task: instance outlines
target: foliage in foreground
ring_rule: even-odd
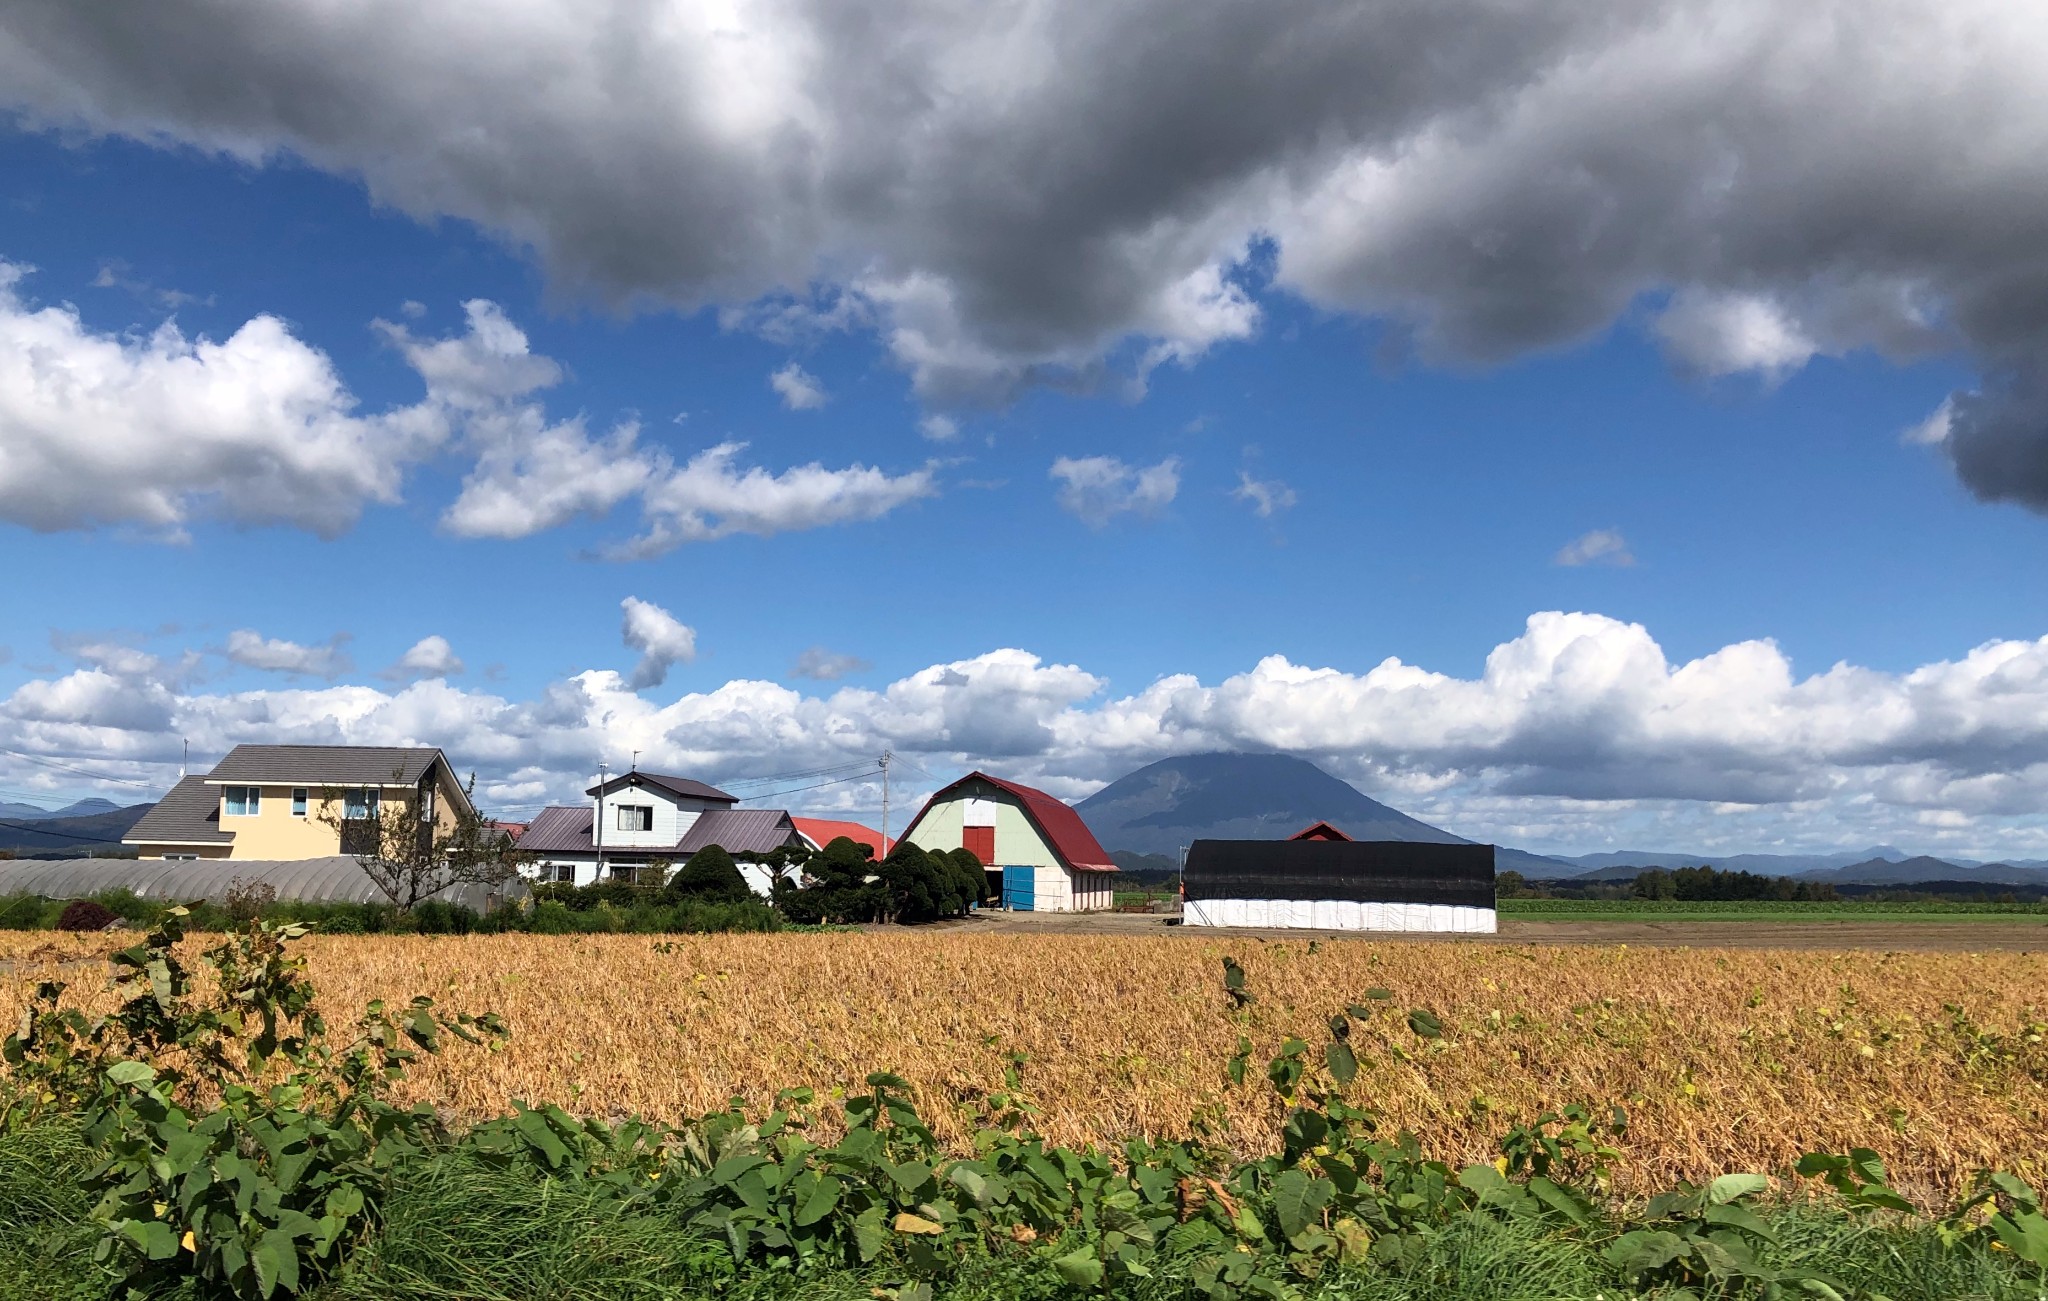
[[[393,1107],[384,1089],[447,1032],[491,1050],[506,1031],[494,1016],[446,1015],[424,997],[397,1011],[373,1003],[346,1033],[330,1032],[290,943],[301,929],[256,923],[183,964],[181,914],[114,959],[119,1009],[95,1021],[65,1005],[62,985],[45,985],[22,1030],[6,1042],[5,1142],[73,1133],[76,1196],[0,1173],[0,1211],[43,1225],[84,1205],[99,1274],[130,1296],[277,1297],[329,1288],[359,1295],[488,1294],[462,1272],[514,1269],[499,1295],[607,1295],[590,1284],[659,1257],[672,1273],[649,1293],[746,1289],[774,1279],[834,1290],[862,1281],[899,1301],[991,1286],[999,1295],[1176,1295],[1220,1301],[1327,1294],[1423,1295],[1470,1278],[1458,1244],[1557,1254],[1598,1288],[1666,1296],[1881,1296],[1886,1274],[1839,1269],[1785,1228],[1813,1223],[1764,1203],[1765,1177],[1737,1173],[1625,1207],[1608,1198],[1610,1169],[1627,1129],[1620,1110],[1570,1106],[1511,1128],[1494,1162],[1456,1169],[1426,1156],[1415,1134],[1382,1134],[1376,1113],[1346,1098],[1361,1066],[1352,1027],[1377,1018],[1393,994],[1377,988],[1329,1016],[1325,1043],[1288,1039],[1263,1071],[1283,1121],[1281,1150],[1244,1162],[1209,1144],[1132,1140],[1115,1150],[1060,1148],[1037,1136],[1021,1053],[985,1098],[971,1156],[947,1157],[896,1075],[877,1073],[843,1101],[844,1134],[829,1145],[810,1138],[816,1097],[791,1090],[763,1117],[728,1109],[675,1126],[579,1119],[553,1107],[528,1107],[455,1134],[428,1109]],[[2048,1268],[2048,1223],[2032,1190],[2011,1176],[1986,1172],[1973,1195],[1938,1218],[1924,1217],[1889,1185],[1874,1152],[1809,1155],[1798,1172],[1827,1188],[1835,1221],[1915,1244],[1916,1259],[1999,1286]],[[463,1240],[473,1226],[519,1206],[540,1226],[507,1261]],[[6,1261],[78,1252],[59,1228],[0,1250]],[[1226,959],[1223,996],[1242,1018],[1257,1000],[1240,965]],[[1443,1034],[1435,1014],[1415,1007],[1400,1018],[1418,1044]],[[1255,1073],[1248,1039],[1225,1068],[1240,1083]]]

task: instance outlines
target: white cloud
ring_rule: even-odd
[[[325,354],[298,340],[281,320],[267,315],[252,318],[225,340],[189,339],[170,321],[143,337],[97,332],[70,306],[33,307],[17,293],[26,269],[0,260],[0,519],[44,532],[111,524],[135,526],[158,537],[181,538],[192,519],[207,513],[245,524],[288,524],[331,538],[349,528],[369,504],[396,502],[406,466],[434,450],[442,431],[421,410],[409,408],[364,418]]]
[[[805,370],[798,362],[792,360],[770,375],[770,385],[788,409],[798,411],[821,409],[827,403],[827,394],[818,378]]]
[[[1080,458],[1060,457],[1051,466],[1050,477],[1061,484],[1057,496],[1060,506],[1093,527],[1100,528],[1118,513],[1132,513],[1148,518],[1155,516],[1173,501],[1179,489],[1179,457],[1169,457],[1150,467],[1133,467],[1114,457],[1095,456]]]
[[[852,674],[865,672],[873,667],[870,662],[856,656],[832,652],[823,647],[814,646],[804,651],[799,657],[790,674],[794,678],[825,682],[836,681]]]
[[[268,672],[334,678],[353,669],[352,660],[341,648],[348,639],[348,634],[337,634],[324,645],[307,645],[284,639],[266,639],[253,630],[241,629],[229,633],[223,653],[228,659],[241,666]]]
[[[463,661],[455,654],[449,641],[441,635],[429,635],[419,640],[403,654],[386,675],[397,678],[435,678],[459,675],[466,669]]]
[[[1233,497],[1251,504],[1255,514],[1261,518],[1268,518],[1292,508],[1298,502],[1295,492],[1283,482],[1276,480],[1257,480],[1246,471],[1240,471],[1240,486],[1231,493]]]
[[[919,431],[925,438],[938,442],[950,441],[957,437],[960,431],[956,420],[946,415],[933,413],[925,415],[919,422]]]
[[[1802,676],[1771,641],[1745,641],[1675,664],[1643,627],[1593,614],[1542,612],[1489,654],[1476,676],[1458,677],[1391,658],[1362,670],[1301,665],[1276,655],[1208,684],[1184,673],[1116,694],[1102,676],[1011,648],[930,666],[874,690],[839,685],[811,695],[774,682],[741,679],[658,703],[638,693],[660,669],[585,671],[521,702],[435,678],[385,690],[356,685],[208,693],[94,668],[26,682],[0,704],[0,785],[28,780],[6,750],[51,756],[116,775],[174,773],[182,737],[205,762],[239,741],[438,745],[483,775],[487,800],[572,798],[600,758],[640,749],[644,765],[704,776],[778,773],[896,750],[935,772],[981,766],[1075,796],[1157,757],[1208,750],[1288,751],[1314,759],[1404,810],[1479,840],[1558,851],[1618,847],[1718,850],[1857,848],[1890,840],[1911,850],[1983,857],[2048,857],[2048,641],[1998,641],[1900,674],[1843,664]],[[640,601],[638,648],[664,669],[695,651],[694,636],[660,608]],[[880,794],[854,786],[835,795],[870,801]]]
[[[0,102],[37,124],[217,150],[255,165],[285,157],[352,178],[408,214],[471,220],[540,258],[556,286],[612,306],[664,302],[789,342],[823,330],[875,329],[933,403],[1002,402],[1030,383],[1141,385],[1146,370],[1254,333],[1266,283],[1327,309],[1377,317],[1425,358],[1499,359],[1589,339],[1642,303],[1670,305],[1654,326],[1683,366],[1784,375],[1810,358],[1868,348],[1899,359],[1961,344],[1987,380],[1956,403],[1950,458],[1978,495],[2048,507],[2048,306],[2037,250],[2048,236],[2048,111],[2036,91],[2048,30],[2033,7],[2004,0],[1783,4],[1762,0],[1598,0],[1574,5],[1301,2],[1251,9],[1218,1],[949,9],[900,0],[863,22],[820,0],[735,8],[489,0],[461,7],[210,6],[181,0],[108,12],[59,0],[15,0],[0,40]]]
[[[634,556],[657,554],[683,543],[710,541],[741,533],[763,536],[842,523],[872,521],[908,503],[936,495],[935,471],[929,467],[895,476],[859,463],[836,470],[815,462],[774,473],[757,466],[736,469],[734,463],[746,444],[728,441],[698,453],[680,467],[660,475],[644,490],[642,506],[650,527],[620,554]]]
[[[1561,566],[1574,567],[1593,565],[1628,567],[1638,563],[1626,539],[1617,528],[1591,530],[1565,545],[1553,558],[1553,563]]]
[[[1804,366],[1821,348],[1781,306],[1767,298],[1752,294],[1687,292],[1679,295],[1658,318],[1655,329],[1673,355],[1686,365],[1709,376],[1718,377],[1741,372],[1757,372],[1772,382]]]
[[[629,596],[622,601],[622,638],[627,647],[641,652],[642,656],[630,678],[632,689],[638,690],[662,684],[673,664],[692,662],[696,654],[696,635],[694,629],[681,623],[660,606]]]

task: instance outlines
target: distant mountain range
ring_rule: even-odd
[[[122,806],[97,797],[80,800],[56,810],[50,810],[28,803],[0,801],[0,821],[38,821],[59,818],[84,817],[119,811]]]
[[[98,847],[118,846],[125,835],[153,805],[149,803],[123,807],[104,801],[84,801],[80,803],[105,805],[105,809],[80,816],[65,816],[47,812],[32,821],[0,815],[0,850],[10,850],[17,854],[62,853]]]
[[[1161,760],[1127,775],[1075,806],[1104,848],[1132,855],[1159,855],[1170,865],[1178,863],[1182,849],[1196,839],[1281,839],[1324,820],[1356,839],[1454,843],[1473,843],[1386,806],[1306,760],[1287,755],[1210,753]],[[1497,868],[1554,877],[1570,870],[1562,863],[1508,847],[1496,851]]]
[[[1166,759],[1136,770],[1075,805],[1099,841],[1127,871],[1173,871],[1184,847],[1198,839],[1280,839],[1325,820],[1356,839],[1456,843],[1472,842],[1380,803],[1308,761],[1288,755],[1212,753]],[[1618,851],[1572,856],[1547,856],[1496,846],[1496,868],[1539,880],[1628,881],[1645,869],[1705,866],[1848,885],[1895,886],[1937,881],[2048,888],[2048,862],[2032,860],[1993,864],[1908,855],[1894,846],[1880,845],[1858,850],[1813,854],[1692,854],[1655,851]]]

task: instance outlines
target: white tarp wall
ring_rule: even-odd
[[[1191,926],[1497,934],[1497,915],[1495,909],[1435,904],[1361,902],[1337,900],[1210,899],[1186,901],[1183,911],[1183,924]]]

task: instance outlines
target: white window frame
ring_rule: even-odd
[[[200,856],[195,853],[186,852],[180,853],[175,853],[167,852],[161,856],[164,861],[197,861]]]
[[[653,831],[653,805],[628,804],[616,804],[615,830],[640,833]],[[629,812],[634,814],[634,826],[626,826],[626,816]]]
[[[351,788],[344,792],[343,820],[371,820],[379,817],[381,809],[381,791],[375,787]],[[353,811],[359,808],[364,811],[358,813]]]
[[[261,786],[223,786],[222,816],[245,817],[260,817],[261,799]],[[237,803],[242,804],[240,808],[236,807]]]
[[[310,792],[309,788],[297,787],[291,789],[292,816],[303,819],[309,816],[309,800]]]

